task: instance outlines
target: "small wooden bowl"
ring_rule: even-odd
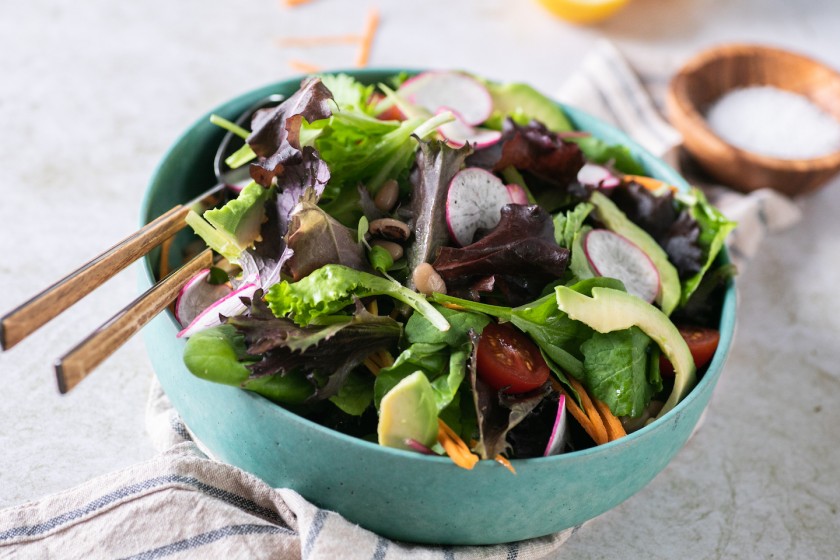
[[[811,58],[775,48],[760,45],[730,44],[704,51],[687,62],[671,81],[666,104],[669,119],[683,136],[685,148],[706,172],[726,185],[742,191],[749,191],[769,187],[790,196],[812,192],[821,187],[840,171],[840,150],[813,159],[780,159],[751,152],[732,146],[717,136],[708,126],[704,116],[709,107],[719,98],[730,90],[745,87],[767,85],[803,95],[840,122],[840,74]]]

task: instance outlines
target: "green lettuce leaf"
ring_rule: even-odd
[[[420,294],[406,288],[396,281],[384,278],[336,264],[329,264],[318,269],[299,281],[291,283],[285,280],[271,286],[265,298],[275,316],[280,317],[290,316],[299,325],[308,325],[320,317],[332,315],[341,311],[353,303],[358,298],[377,295],[389,296],[408,305],[428,319],[438,330],[447,330],[450,323]]]
[[[615,415],[634,417],[640,416],[656,391],[657,387],[649,382],[648,377],[649,356],[648,351],[652,340],[637,326],[630,329],[605,333],[593,332],[591,337],[579,347],[584,355],[584,369],[582,381],[592,395],[605,403]]]
[[[274,191],[263,187],[253,181],[241,191],[237,198],[230,201],[220,208],[207,210],[202,216],[191,210],[185,220],[201,238],[214,250],[235,264],[242,252],[260,238],[260,229],[266,214],[265,204]]]
[[[248,354],[244,336],[231,325],[221,325],[198,332],[188,339],[184,351],[183,360],[188,370],[197,377],[217,383],[238,387],[255,392],[273,401],[286,404],[298,404],[307,400],[315,392],[312,384],[299,372],[292,372],[286,375],[278,374],[252,378],[248,366],[256,361],[257,357]]]
[[[637,175],[645,175],[646,171],[640,162],[638,162],[631,152],[626,146],[615,144],[610,144],[598,138],[591,136],[584,137],[574,137],[568,138],[568,141],[575,142],[580,148],[588,160],[594,163],[603,164],[610,163],[618,170],[628,174]]]
[[[555,215],[554,220],[554,229],[555,239],[558,245],[568,249],[572,249],[575,236],[576,236],[583,226],[585,220],[593,209],[593,205],[587,202],[583,202],[578,204],[573,208],[565,212],[560,212]]]
[[[366,372],[360,372],[354,369],[348,375],[336,394],[328,399],[344,412],[353,416],[361,416],[373,402],[373,391],[374,377]]]
[[[375,105],[373,101],[374,85],[364,85],[352,77],[343,73],[337,74],[326,74],[320,75],[321,81],[331,93],[339,111],[350,111],[370,115],[374,115]]]
[[[682,293],[680,303],[683,307],[695,292],[723,246],[727,236],[738,224],[728,219],[718,210],[709,204],[703,192],[697,188],[692,188],[690,194],[694,201],[689,207],[690,214],[700,226],[700,234],[698,241],[705,254],[705,260],[700,271],[694,275],[682,281]]]

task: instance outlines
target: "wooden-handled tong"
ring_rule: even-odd
[[[225,185],[219,184],[187,203],[178,205],[3,316],[0,320],[0,348],[8,350],[90,293],[105,282],[185,227],[185,217],[190,210],[197,207],[208,208],[218,203],[224,193]],[[167,276],[115,315],[57,361],[55,366],[59,390],[62,394],[70,391],[97,366],[173,301],[184,284],[199,271],[214,264],[212,252],[207,249]]]

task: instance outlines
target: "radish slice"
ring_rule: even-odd
[[[593,229],[584,236],[583,243],[584,252],[595,274],[601,276],[615,278],[622,281],[628,293],[636,296],[650,303],[655,299],[659,292],[660,286],[660,277],[657,269],[648,255],[635,244],[626,238],[614,232],[604,229]]]
[[[517,184],[507,184],[506,187],[508,191],[512,203],[517,204],[523,205],[527,205],[530,203],[528,199],[527,193],[523,187]]]
[[[405,81],[397,91],[410,102],[426,109],[433,113],[437,113],[441,108],[448,108],[457,112],[467,125],[477,125],[487,120],[493,111],[493,103],[492,98],[486,87],[477,80],[463,73],[451,71],[430,71],[419,74]]]
[[[177,334],[177,338],[188,337],[205,329],[222,324],[220,316],[230,317],[238,315],[244,312],[247,308],[240,298],[251,298],[258,287],[258,285],[251,283],[243,285],[212,304],[201,312],[189,325]]]
[[[546,457],[562,453],[566,442],[566,429],[567,423],[565,409],[565,395],[560,393],[558,401],[558,409],[553,428],[551,433],[543,456]]]
[[[228,284],[211,284],[207,282],[211,270],[207,268],[200,271],[185,284],[180,290],[175,303],[174,312],[176,318],[183,328],[188,325],[205,309],[216,301],[231,293],[232,289]]]
[[[450,183],[447,197],[446,214],[448,227],[452,237],[459,246],[471,244],[475,233],[479,228],[491,229],[499,223],[501,207],[512,202],[507,188],[501,180],[490,172],[480,168],[465,168],[457,173]]]
[[[482,128],[477,128],[466,124],[458,112],[452,109],[442,109],[437,113],[450,112],[455,116],[455,120],[446,123],[438,127],[438,131],[450,147],[459,148],[463,146],[468,142],[476,148],[484,148],[493,144],[499,141],[502,135],[500,131]]]
[[[595,187],[613,188],[620,184],[619,178],[612,174],[610,170],[603,166],[590,163],[586,163],[579,171],[577,177],[578,182],[584,185]]]

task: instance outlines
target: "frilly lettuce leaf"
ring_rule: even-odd
[[[403,286],[398,282],[337,264],[328,264],[316,270],[304,278],[296,282],[283,281],[271,287],[265,297],[274,315],[278,317],[290,317],[297,325],[307,326],[320,317],[337,313],[353,303],[356,298],[378,295],[386,295],[405,303],[424,316],[438,329],[447,330],[450,323],[421,295]]]
[[[201,216],[194,211],[190,212],[186,218],[187,223],[204,239],[208,246],[232,262],[237,262],[241,253],[260,238],[260,229],[265,216],[265,203],[273,193],[273,189],[266,189],[253,181],[241,191],[237,198],[230,201],[220,208],[208,210]]]
[[[327,88],[333,94],[333,99],[339,111],[353,111],[373,116],[375,107],[373,96],[375,89],[375,85],[364,85],[352,77],[346,74],[340,73],[338,74],[328,74],[320,75],[320,79]]]

